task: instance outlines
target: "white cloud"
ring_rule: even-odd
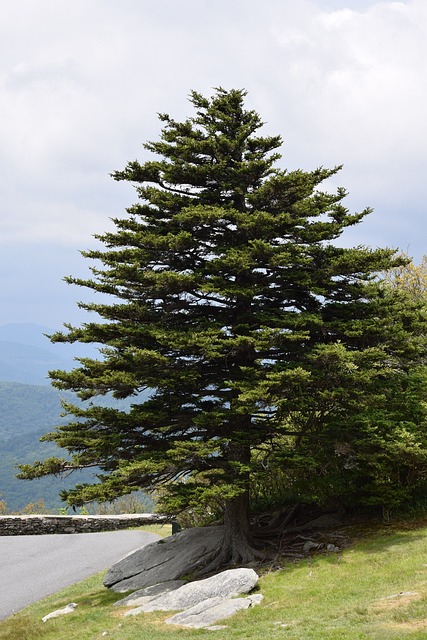
[[[331,31],[335,29],[343,27],[347,23],[353,19],[354,19],[355,12],[347,8],[335,11],[321,14],[319,21],[326,29]]]
[[[187,97],[192,88],[208,94],[214,86],[248,88],[248,106],[257,109],[266,122],[266,133],[281,133],[285,139],[283,165],[307,169],[344,163],[345,171],[334,180],[351,190],[350,204],[358,209],[371,203],[379,212],[357,230],[357,238],[367,243],[413,245],[418,253],[425,253],[418,229],[425,199],[427,76],[427,3],[423,0],[388,2],[366,0],[266,0],[262,5],[256,0],[180,0],[162,0],[149,4],[134,0],[77,0],[69,5],[52,0],[18,0],[4,7],[0,29],[3,56],[0,65],[0,169],[3,177],[0,192],[0,245],[31,248],[31,242],[85,248],[92,242],[91,234],[107,230],[110,216],[121,216],[134,199],[131,187],[113,182],[107,173],[123,167],[128,160],[146,157],[140,143],[158,136],[157,111],[167,111],[179,119],[190,113]],[[54,260],[59,276],[70,271],[57,251]]]

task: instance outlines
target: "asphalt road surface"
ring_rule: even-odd
[[[107,568],[132,551],[158,539],[157,535],[138,530],[127,530],[114,532],[71,534],[12,536],[0,536],[0,620],[4,619],[32,603],[56,592],[69,585],[82,580],[97,572]]]

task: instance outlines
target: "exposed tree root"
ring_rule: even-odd
[[[264,549],[257,548],[249,543],[242,543],[238,545],[234,545],[230,546],[224,543],[211,557],[208,562],[197,574],[203,576],[215,573],[220,570],[232,567],[247,566],[255,564],[265,560],[267,555]]]
[[[326,512],[319,508],[308,508],[303,505],[295,505],[275,514],[266,514],[255,518],[252,524],[253,538],[261,543],[270,539],[275,540],[287,534],[296,533],[313,529],[320,529],[338,525],[341,520],[341,516],[335,512],[333,513]]]
[[[275,514],[265,514],[254,519],[249,533],[241,531],[225,529],[222,544],[210,557],[207,562],[197,573],[201,578],[231,567],[248,566],[271,564],[276,566],[280,559],[293,560],[306,557],[309,553],[335,550],[347,546],[347,534],[336,529],[340,526],[340,519],[337,513],[326,513],[322,510],[299,505],[295,505]],[[311,551],[307,551],[306,542],[312,543],[308,547]]]
[[[269,538],[277,538],[285,529],[289,524],[290,526],[300,507],[298,504],[273,515],[269,514],[267,524],[265,522],[266,517],[264,517],[264,524],[262,520],[262,516],[256,519],[252,528],[253,534],[254,537],[259,540],[265,540]]]

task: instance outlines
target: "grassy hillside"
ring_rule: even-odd
[[[282,568],[274,571],[267,565],[262,567],[259,588],[266,598],[261,605],[240,613],[226,621],[227,629],[214,632],[216,640],[384,640],[424,640],[427,636],[427,521],[418,524],[383,527],[380,531],[358,534],[358,540],[350,547],[339,553],[314,555],[298,562],[283,564]],[[0,624],[0,640],[92,640],[104,637],[112,637],[116,640],[166,640],[177,637],[183,640],[212,638],[212,632],[205,630],[196,631],[165,625],[163,621],[171,614],[161,612],[123,618],[124,609],[113,608],[113,603],[123,596],[109,591],[102,586],[102,575],[97,575],[36,604]],[[64,606],[69,602],[75,602],[79,605],[72,615],[42,623],[41,618],[51,611]]]

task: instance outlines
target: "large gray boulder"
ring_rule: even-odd
[[[225,619],[233,615],[238,611],[243,610],[260,603],[264,597],[260,594],[242,598],[226,599],[219,597],[210,598],[196,605],[165,620],[166,624],[177,625],[193,628],[209,628],[217,622]]]
[[[140,589],[132,593],[124,598],[119,600],[114,603],[114,606],[138,607],[155,598],[166,593],[177,589],[186,583],[182,580],[175,580],[161,583]]]
[[[187,609],[209,599],[216,598],[224,599],[229,598],[250,592],[254,588],[258,581],[258,576],[254,570],[249,568],[227,570],[208,578],[188,583],[178,588],[148,599],[143,602],[136,608],[130,611],[125,615],[137,615],[143,612],[158,611],[169,611]]]
[[[163,582],[179,579],[186,575],[191,574],[208,561],[209,557],[220,548],[223,532],[223,526],[215,527],[201,527],[189,529],[150,544],[128,555],[110,568],[104,579],[104,585],[116,592],[123,593],[136,590]]]

